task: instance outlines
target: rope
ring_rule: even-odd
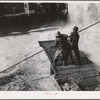
[[[26,58],[23,60],[13,65],[6,69],[2,71],[3,72],[17,65],[18,65],[23,62],[27,60],[40,53],[44,51],[45,50],[42,50],[34,54],[27,58]],[[78,33],[83,31],[99,23],[100,23],[100,21],[99,21],[95,23],[79,31],[78,32]],[[47,48],[48,50],[50,47],[54,42]],[[0,72],[0,73],[1,73],[2,72]]]
[[[28,57],[21,61],[15,64],[4,70],[0,72],[1,73],[9,69],[14,67],[27,60],[40,53],[44,51],[45,50],[42,50],[34,54],[29,57]],[[53,42],[46,50],[50,48],[51,45],[53,45],[54,42]]]
[[[23,60],[13,65],[6,69],[2,71],[3,72],[9,69],[14,67],[27,60],[40,53],[44,51],[45,50],[42,50],[38,52],[30,56],[31,57],[26,58]],[[0,72],[0,73],[1,73],[2,72]]]
[[[99,23],[100,23],[100,21],[99,21],[95,23],[79,31],[77,32],[79,33],[95,25]]]

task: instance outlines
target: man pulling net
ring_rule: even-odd
[[[67,39],[66,34],[61,34],[59,30],[55,35],[56,37],[54,44],[50,46],[50,48],[53,47],[57,47],[57,48],[54,58],[53,62],[56,67],[57,65],[58,57],[61,56],[62,58],[63,66],[66,66],[67,64],[68,56],[69,54],[72,60],[72,63],[74,63],[73,58],[71,52],[71,48],[70,44],[69,44]]]
[[[79,27],[75,26],[74,25],[73,32],[72,31],[69,37],[70,42],[72,49],[73,50],[74,50],[77,60],[80,66],[81,65],[82,65],[81,57],[80,56],[78,44],[79,40],[78,28]]]

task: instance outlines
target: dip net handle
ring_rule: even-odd
[[[28,57],[21,61],[15,64],[4,70],[0,72],[1,73],[11,68],[16,66],[25,61],[35,56],[36,55],[37,55],[44,51],[45,50],[42,50],[34,54],[29,57]],[[79,33],[95,25],[99,23],[100,23],[100,21],[99,21],[95,23],[77,32]],[[47,48],[48,50],[50,47],[54,42]]]
[[[100,23],[100,21],[99,21],[95,23],[79,31],[77,32],[79,33],[95,25],[99,23]]]
[[[0,72],[1,73],[9,69],[14,67],[27,60],[35,56],[36,55],[37,55],[44,51],[45,50],[42,50],[30,56],[19,62],[15,64],[4,70]],[[50,47],[54,42],[47,48],[48,50]]]

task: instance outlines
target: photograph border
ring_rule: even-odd
[[[60,99],[59,100],[65,99],[68,100],[66,99],[70,100],[68,99],[72,100],[76,100],[74,99],[81,100],[79,99],[84,100],[90,99],[93,100],[100,99],[100,93],[96,91],[95,92],[91,91],[92,92],[86,91],[84,92],[80,91],[82,92],[74,91],[63,92],[55,91],[41,91],[43,92],[37,91],[24,91],[26,92],[18,91],[1,91],[0,94],[0,99],[5,100],[12,100],[10,99],[15,100],[23,100],[21,99],[27,100],[31,99],[32,100],[37,100],[35,99],[39,100],[43,99],[50,100],[54,100],[52,99],[56,100]],[[94,0],[96,1],[92,0],[47,0],[49,1],[45,0],[32,0],[34,1],[30,0],[29,1],[27,0],[22,1],[24,0],[16,0],[18,1],[14,0],[0,0],[0,2],[8,2],[10,3],[15,2],[19,3],[17,2],[50,2],[48,3],[53,2],[57,2],[62,3],[60,2],[77,3],[100,3],[100,1],[98,0]]]

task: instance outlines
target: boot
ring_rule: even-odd
[[[63,61],[63,66],[67,66],[67,62],[65,61]]]

